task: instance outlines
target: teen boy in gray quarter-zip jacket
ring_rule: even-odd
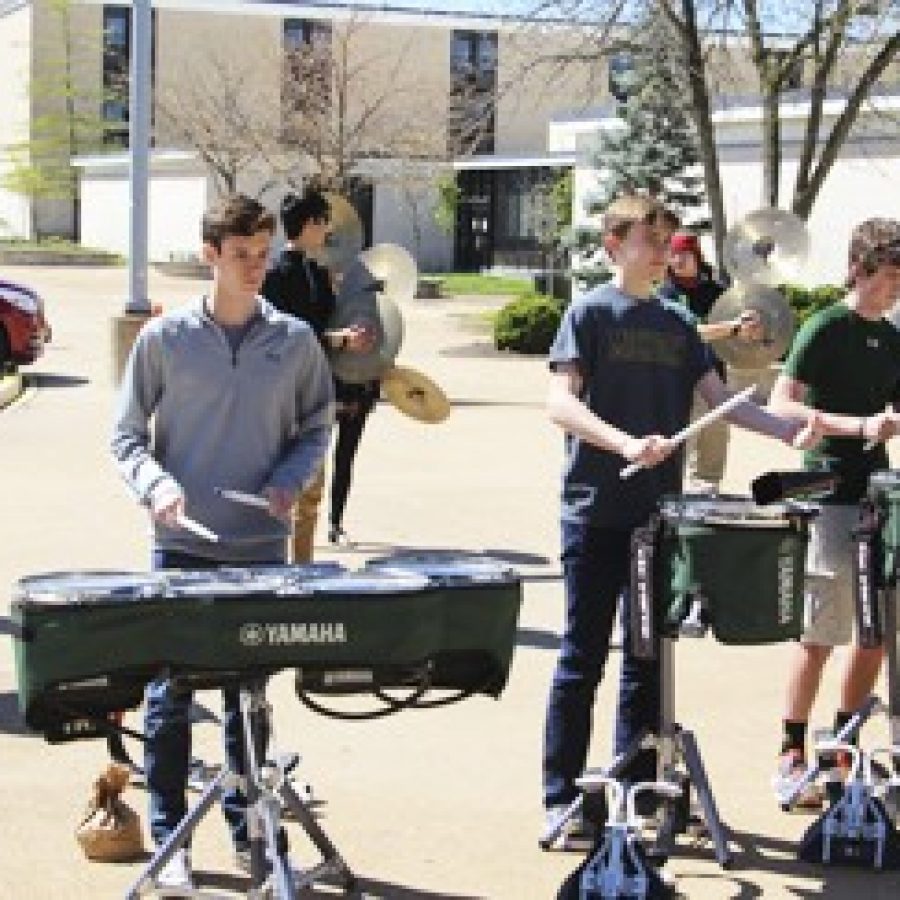
[[[147,508],[153,521],[154,541],[151,556],[154,569],[210,569],[221,563],[237,566],[280,564],[285,560],[289,513],[299,490],[320,466],[329,441],[334,406],[331,373],[318,340],[307,325],[280,313],[259,295],[276,221],[258,202],[241,194],[223,198],[205,213],[201,225],[204,259],[214,271],[209,296],[147,324],[136,340],[122,380],[112,442],[113,455],[127,483]],[[185,792],[190,754],[189,689],[162,671],[147,687],[145,698],[145,772],[150,802],[150,832],[157,845],[169,840],[186,813]],[[244,775],[245,742],[237,687],[223,687],[223,731],[228,770]],[[233,784],[221,796],[239,864],[245,866],[251,846],[245,794]],[[188,848],[179,847],[155,876],[158,889],[167,896],[191,894],[193,881]],[[218,496],[215,488],[235,489],[265,496],[267,509],[238,504]],[[219,541],[207,541],[182,527],[186,515],[220,535]],[[265,735],[258,733],[257,753],[264,754]]]
[[[226,331],[209,315],[205,298],[150,322],[139,334],[125,373],[115,421],[112,447],[120,472],[139,500],[150,508],[158,498],[181,488],[185,495],[185,513],[218,534],[221,542],[211,543],[189,531],[154,522],[155,545],[233,563],[272,555],[261,544],[282,547],[290,526],[262,509],[252,509],[217,496],[215,487],[262,494],[267,487],[300,489],[315,471],[328,448],[334,408],[331,371],[313,331],[305,323],[279,312],[260,296],[240,341],[233,346]]]

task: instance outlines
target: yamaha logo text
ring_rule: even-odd
[[[790,545],[786,548],[782,547],[782,554],[778,559],[778,621],[780,625],[789,625],[794,621],[795,615],[794,597],[795,591],[795,567],[793,555],[789,552],[785,555],[784,550],[790,551]]]
[[[347,628],[344,622],[317,622],[295,623],[246,623],[239,629],[239,641],[243,646],[250,647],[277,646],[303,644],[330,644],[347,642]]]

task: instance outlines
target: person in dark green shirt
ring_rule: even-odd
[[[788,684],[784,718],[784,732],[777,786],[783,788],[806,770],[805,748],[807,725],[825,664],[833,647],[850,642],[853,617],[851,532],[871,472],[889,467],[884,442],[900,432],[900,333],[885,317],[900,296],[900,221],[872,218],[854,228],[849,249],[849,295],[843,300],[812,316],[798,332],[783,370],[774,387],[770,403],[779,413],[797,415],[816,411],[826,439],[805,457],[805,467],[832,472],[840,477],[837,489],[828,499],[813,527],[808,564],[805,620],[808,626],[794,652]],[[882,648],[867,649],[854,644],[848,656],[835,725],[842,728],[873,690],[883,656]],[[799,805],[814,808],[822,804],[822,788],[814,785],[798,799]]]

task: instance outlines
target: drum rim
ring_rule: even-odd
[[[308,585],[310,594],[339,594],[351,592],[367,593],[360,590],[361,584],[376,585],[375,589],[369,590],[371,594],[397,593],[410,594],[423,591],[431,586],[427,578],[409,572],[399,573],[383,571],[371,571],[359,570],[330,578],[325,578],[312,581]]]
[[[796,519],[811,519],[819,514],[820,505],[808,502],[791,500],[762,506],[755,503],[752,498],[733,495],[715,495],[689,494],[666,496],[659,501],[658,510],[663,521],[671,525],[684,525],[726,527],[767,530],[791,527]],[[726,515],[725,510],[729,507],[753,510],[755,516]],[[723,509],[703,512],[701,506],[713,507],[719,503]]]
[[[495,557],[460,554],[456,555],[436,552],[432,553],[403,554],[376,558],[367,562],[363,571],[389,571],[412,572],[432,578],[467,577],[474,575],[496,575],[500,578],[507,579],[514,576],[513,568]],[[458,566],[458,571],[452,571],[452,566]]]
[[[165,582],[161,574],[154,572],[142,572],[98,569],[78,571],[57,571],[21,577],[16,583],[13,594],[16,601],[29,601],[41,598],[53,598],[70,602],[82,602],[87,599],[99,601],[121,599],[128,584],[128,578],[132,579],[131,597],[142,598],[164,597]],[[67,577],[71,578],[74,585],[76,578],[84,580],[93,579],[95,583],[92,587],[68,591],[62,590],[63,580]],[[123,580],[118,594],[99,588],[96,583],[100,579],[107,579],[111,582],[115,577]],[[40,583],[56,582],[52,588],[40,589]]]

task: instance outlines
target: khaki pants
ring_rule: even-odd
[[[686,443],[685,486],[687,490],[703,488],[710,486],[717,488],[724,476],[726,466],[729,424],[721,418],[703,429]],[[758,388],[753,397],[755,404],[766,405],[776,371],[770,367],[757,370],[728,368],[728,387],[733,392],[738,392],[754,383]],[[706,412],[708,407],[696,391],[690,417],[692,421]]]
[[[716,489],[724,476],[727,450],[729,424],[720,418],[704,428],[698,433],[688,440],[685,451],[686,455],[685,485],[688,490],[699,487],[700,482],[707,483]],[[707,412],[707,405],[696,391],[690,417],[692,421]]]
[[[292,511],[292,533],[290,561],[297,564],[307,563],[313,560],[314,537],[318,516],[318,508],[323,496],[325,481],[325,471],[323,466],[314,478],[301,492]]]

